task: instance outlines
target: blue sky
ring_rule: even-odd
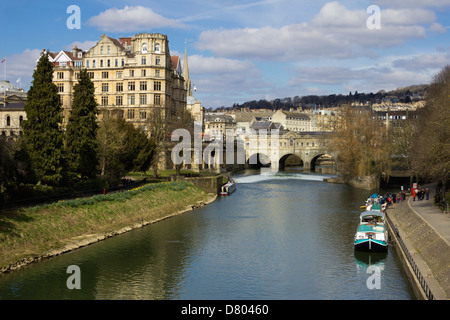
[[[429,83],[434,75],[450,62],[450,0],[393,0],[349,1],[295,0],[187,0],[143,1],[139,0],[35,1],[16,0],[2,3],[0,14],[0,59],[7,58],[7,79],[14,83],[21,77],[20,84],[27,90],[31,83],[33,69],[40,51],[44,48],[51,51],[70,50],[75,44],[87,50],[99,40],[102,33],[115,38],[134,35],[141,32],[162,33],[168,35],[171,54],[183,56],[186,46],[189,57],[190,76],[197,89],[195,96],[206,107],[230,106],[235,102],[240,103],[251,100],[282,98],[315,94],[346,94],[351,91],[376,92],[414,84]],[[72,15],[66,12],[70,4],[79,6],[81,13],[81,30],[67,29],[67,19]],[[373,11],[366,11],[371,4],[380,7],[380,29],[368,28],[367,23],[373,16]],[[0,69],[0,78],[4,79],[4,63]]]

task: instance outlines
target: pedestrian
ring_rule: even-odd
[[[414,188],[411,190],[411,194],[413,198],[413,201],[415,201],[416,195],[416,189]]]
[[[426,196],[426,200],[429,200],[429,196],[430,192],[428,188],[426,188],[425,192]]]

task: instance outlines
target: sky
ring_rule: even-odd
[[[2,2],[0,10],[0,60],[7,59],[0,67],[0,79],[4,79],[5,67],[7,80],[28,90],[31,84],[34,67],[42,49],[53,51],[71,50],[75,44],[85,50],[95,45],[103,33],[113,38],[129,36],[144,32],[167,34],[171,55],[179,55],[183,59],[187,49],[191,81],[197,89],[193,96],[206,108],[228,107],[245,101],[312,95],[345,94],[356,91],[366,93],[391,90],[409,85],[430,83],[435,75],[450,62],[450,0],[381,0],[363,1],[281,0],[175,0],[153,1],[131,0],[69,0],[17,0]],[[72,5],[78,6],[80,14],[80,29],[68,28],[74,21],[74,11],[67,9]]]

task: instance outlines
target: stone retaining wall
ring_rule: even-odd
[[[388,215],[397,228],[402,239],[431,290],[436,299],[450,299],[450,246],[447,241],[440,236],[427,222],[410,208],[407,202],[399,203],[388,209]],[[400,247],[394,244],[397,251],[401,251]],[[399,253],[399,258],[404,259],[403,255]],[[390,239],[395,241],[395,236]],[[401,263],[405,266],[405,260]]]

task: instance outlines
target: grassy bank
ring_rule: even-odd
[[[169,182],[145,185],[135,189],[115,194],[94,196],[90,198],[64,201],[49,205],[40,206],[0,216],[0,270],[5,270],[16,264],[20,265],[48,256],[71,250],[90,242],[94,242],[114,234],[119,233],[118,230],[127,230],[163,219],[192,207],[198,203],[207,201],[211,196],[194,186],[185,182]]]

